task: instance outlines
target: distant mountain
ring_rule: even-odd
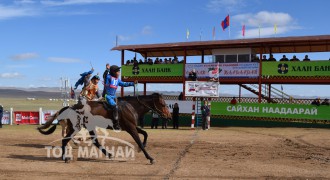
[[[58,99],[62,98],[62,94],[60,88],[56,87],[51,87],[29,88],[22,88],[4,87],[0,87],[0,98],[29,98],[50,99]],[[164,95],[175,96],[179,96],[180,92],[181,91],[147,91],[147,94],[153,94],[151,93],[157,92]],[[313,99],[316,97],[314,96],[303,96],[293,95],[293,98],[298,99]],[[238,94],[234,94],[220,93],[221,98],[222,97],[238,97]],[[256,98],[257,96],[251,93],[252,94],[242,94],[242,97],[252,97]],[[125,91],[125,95],[129,95],[133,96],[135,92],[129,91]],[[81,89],[79,89],[75,91],[77,96],[80,93]],[[135,94],[143,95],[142,94],[144,93],[140,91],[140,92]],[[119,96],[121,91],[117,91],[117,95]],[[320,97],[322,99],[327,98],[329,97]]]

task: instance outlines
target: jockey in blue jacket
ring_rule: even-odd
[[[120,130],[119,122],[118,117],[118,108],[116,102],[116,91],[118,86],[126,87],[130,86],[134,86],[134,83],[132,82],[124,82],[122,81],[118,78],[120,74],[120,67],[116,66],[117,65],[112,65],[110,68],[110,74],[107,75],[105,80],[106,92],[105,98],[107,102],[111,107],[113,110],[113,118],[114,116],[113,122],[113,126],[114,130]]]

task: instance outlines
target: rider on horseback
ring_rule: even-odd
[[[98,75],[94,75],[96,76],[93,76],[91,80],[89,82],[86,87],[83,88],[80,94],[82,96],[86,98],[90,101],[94,99],[95,97],[100,98],[101,96],[98,90],[98,82],[100,81],[100,77]]]
[[[106,89],[106,93],[105,98],[108,104],[109,104],[113,111],[113,118],[114,116],[113,122],[113,126],[114,130],[120,130],[119,122],[118,117],[118,108],[116,102],[116,91],[118,86],[126,87],[130,86],[134,86],[134,83],[132,82],[124,82],[119,79],[118,78],[120,74],[120,67],[116,66],[117,65],[112,65],[110,68],[110,73],[111,74],[107,75],[105,83]]]
[[[91,76],[91,75],[94,71],[93,67],[90,71],[82,73],[81,75],[80,73],[81,78],[75,83],[75,89],[74,87],[75,91],[77,89],[79,85],[84,85],[83,89],[84,88],[87,86],[87,85],[89,81],[89,79]]]

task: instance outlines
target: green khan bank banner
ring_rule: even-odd
[[[211,114],[215,115],[244,116],[262,117],[285,118],[305,119],[318,120],[330,120],[330,106],[324,105],[319,106],[309,105],[285,104],[270,104],[248,103],[241,103],[234,105],[227,103],[215,102],[211,102]]]
[[[183,75],[183,64],[155,64],[151,65],[147,64],[141,64],[137,66],[129,65],[122,66],[122,76],[126,77],[130,77],[149,76],[178,76],[182,77]]]
[[[298,61],[290,62],[286,61],[278,62],[262,62],[262,75],[271,76],[330,76],[330,62],[329,60],[325,60],[323,61]]]

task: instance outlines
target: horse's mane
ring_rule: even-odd
[[[144,98],[142,97],[154,96],[161,97],[163,96],[159,93],[153,93],[150,95],[145,95],[131,96],[118,97],[118,99],[134,99],[132,98],[136,99],[137,97],[141,98],[140,97]]]

